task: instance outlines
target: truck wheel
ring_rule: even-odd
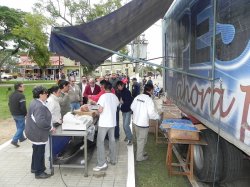
[[[222,170],[222,154],[220,148],[220,146],[218,150],[218,158],[217,155],[217,136],[213,131],[209,130],[206,130],[201,133],[202,138],[206,141],[208,145],[200,146],[198,145],[194,147],[194,171],[198,179],[199,180],[203,182],[215,182],[219,181]],[[214,179],[214,174],[216,168],[216,174]],[[217,157],[217,165],[216,162],[216,156]]]
[[[248,160],[244,160],[244,154],[234,146],[230,143],[223,139],[221,139],[221,143],[220,141],[222,151],[223,159],[223,170],[221,180],[222,182],[226,182],[234,180],[240,177],[242,177],[244,170],[244,166]]]
[[[250,181],[250,179],[241,179],[233,181],[229,182],[220,184],[220,187],[249,187]]]

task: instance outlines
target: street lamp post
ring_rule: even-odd
[[[132,43],[131,48],[132,46],[132,57],[138,59],[143,59],[143,60],[147,59],[147,48],[148,42],[145,38],[145,34],[143,34],[139,36],[135,38],[135,39]],[[136,76],[138,79],[139,81],[139,63],[137,62],[135,62],[135,72]]]

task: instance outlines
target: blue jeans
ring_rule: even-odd
[[[130,128],[131,116],[131,111],[127,112],[122,112],[123,118],[123,128],[126,136],[128,140],[132,140],[132,133]]]
[[[14,142],[19,142],[17,141],[24,138],[23,132],[25,127],[25,116],[21,115],[16,115],[14,116],[13,117],[14,121],[15,119],[16,125],[17,130],[12,140]]]
[[[76,110],[80,108],[80,103],[78,102],[74,102],[70,104],[71,106],[71,111],[72,111]]]

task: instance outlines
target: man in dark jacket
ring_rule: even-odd
[[[26,140],[26,137],[24,137],[23,133],[25,126],[25,117],[27,113],[25,96],[24,95],[23,93],[24,89],[24,85],[21,83],[16,83],[14,86],[15,91],[10,95],[9,100],[9,108],[14,120],[15,120],[16,124],[16,128],[17,130],[11,142],[11,144],[17,147],[19,147],[18,143],[18,139],[21,143],[22,142]]]
[[[124,141],[127,141],[127,145],[132,145],[132,135],[130,127],[131,117],[131,111],[130,107],[132,102],[133,102],[133,97],[132,99],[131,93],[125,86],[125,85],[122,81],[118,81],[117,84],[118,93],[118,97],[120,101],[122,114],[123,116],[123,125],[124,131],[126,135],[126,137]]]
[[[119,120],[119,116],[120,108],[118,105],[116,113],[116,120],[115,135],[115,139],[118,140],[120,136]],[[112,85],[112,88],[116,90],[117,92],[116,87],[117,89],[117,82],[119,81],[119,77],[118,79],[117,74],[113,73],[112,74],[109,80],[109,81]],[[117,93],[116,94],[117,96]]]
[[[135,98],[136,96],[140,94],[140,84],[138,83],[136,78],[133,78],[132,81],[132,97]]]

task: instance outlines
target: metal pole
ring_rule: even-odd
[[[141,59],[133,58],[133,57],[126,55],[120,53],[106,48],[101,46],[96,45],[92,43],[82,40],[79,39],[68,35],[63,33],[64,32],[60,32],[55,29],[54,30],[53,32],[71,39],[75,41],[78,41],[79,43],[83,43],[90,46],[115,54],[119,55],[120,56],[124,57],[132,61],[136,61],[136,63],[143,62],[141,63],[149,64],[149,65],[158,67],[175,72],[194,77],[205,80],[213,81],[213,79],[201,76],[191,73],[190,73],[176,69],[163,66],[164,65],[160,65]]]
[[[217,16],[217,0],[214,0],[213,3],[213,29],[212,46],[212,68],[211,80],[212,78],[211,85],[211,91],[210,108],[210,113],[212,117],[213,120],[215,120],[215,118],[213,112],[214,102],[214,98],[215,76],[215,64],[216,56],[215,58],[216,50],[216,34]],[[220,129],[220,125],[218,125],[219,130],[218,131],[218,136],[217,149],[217,153],[215,162],[214,177],[213,175],[214,180],[213,183],[213,187],[215,186],[215,180],[217,173],[217,167],[218,157],[219,139]],[[220,89],[222,89],[222,83],[220,80]],[[221,116],[221,114],[220,112],[219,114],[219,120]],[[221,112],[221,110],[219,111]]]
[[[59,71],[58,76],[59,74],[59,81],[61,78],[61,65],[60,54],[59,56]]]
[[[213,26],[213,30],[212,45],[212,61],[211,78],[211,94],[210,105],[210,109],[211,115],[213,115],[212,113],[214,105],[214,90],[215,82],[214,84],[215,76],[215,63],[216,59],[215,61],[216,56],[215,58],[216,50],[216,42],[215,44],[216,40],[215,41],[216,37],[216,31],[217,17],[216,19],[217,13],[216,14],[217,4],[217,0],[214,0],[213,3],[213,22],[214,22]]]

